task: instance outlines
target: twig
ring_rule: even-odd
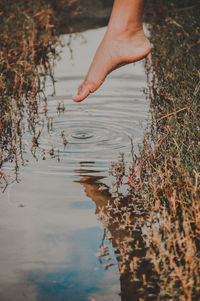
[[[199,80],[199,81],[195,88],[194,92],[194,96],[196,96],[198,93],[200,89],[200,72],[198,72]]]
[[[200,89],[200,80],[196,87],[194,92],[194,96],[196,96],[198,93]]]
[[[188,38],[190,36],[188,32],[186,32],[183,26],[174,20],[170,17],[165,20],[170,22],[170,23],[175,25],[181,29],[182,29],[182,30]]]
[[[137,173],[142,167],[148,158],[155,152],[156,152],[157,148],[162,144],[169,134],[169,132],[167,128],[164,128],[164,129],[166,133],[166,135],[161,139],[159,143],[156,147],[153,153],[151,153],[145,157],[141,164],[139,166],[131,176],[130,176],[128,181],[124,183],[124,185],[129,184],[131,179],[136,176]]]
[[[5,174],[2,170],[1,167],[0,170],[0,174],[4,179],[4,180],[6,183],[6,188],[8,184],[8,182],[7,178]],[[0,167],[2,166],[2,155],[1,153],[0,160]]]
[[[172,115],[176,115],[178,113],[187,109],[191,109],[189,107],[186,107],[182,108],[177,111],[175,111],[166,115],[165,115],[160,118],[155,120],[157,122],[161,121],[163,119],[168,117]],[[199,89],[200,87],[200,82],[199,84]],[[197,105],[198,108],[200,105]]]
[[[193,6],[189,6],[175,9],[178,11],[182,11],[195,8],[196,7],[198,6],[196,5],[191,5]]]
[[[8,181],[6,176],[4,172],[0,169],[0,174],[4,179],[4,180],[8,186]]]
[[[180,109],[177,111],[175,111],[166,115],[165,115],[158,119],[156,119],[156,122],[158,122],[165,118],[170,117],[168,116],[176,115],[176,114],[189,108],[190,107],[185,107],[181,109]]]

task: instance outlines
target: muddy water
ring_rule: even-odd
[[[138,300],[137,293],[133,299],[132,293],[137,289],[137,285],[130,290],[130,281],[122,276],[117,255],[119,249],[116,244],[120,240],[123,244],[123,235],[104,241],[106,231],[115,236],[115,229],[106,228],[101,215],[111,199],[110,189],[112,180],[109,172],[112,161],[117,161],[120,153],[124,153],[126,161],[130,160],[131,138],[136,146],[142,139],[148,115],[149,105],[145,98],[143,91],[146,85],[143,63],[139,62],[124,67],[111,74],[104,85],[84,102],[79,104],[73,103],[71,99],[72,93],[83,78],[96,47],[104,32],[105,28],[86,32],[76,37],[72,36],[71,45],[73,51],[71,60],[69,48],[65,47],[55,68],[56,94],[51,96],[53,89],[51,81],[47,79],[46,93],[48,98],[47,117],[42,114],[45,105],[41,102],[41,116],[44,120],[44,126],[37,149],[30,151],[31,136],[28,132],[24,134],[23,140],[26,147],[25,160],[25,165],[20,167],[19,177],[19,183],[10,181],[10,185],[1,197],[0,206],[0,300],[49,300],[71,300],[75,301],[96,300]],[[12,165],[6,165],[3,170],[12,178]],[[67,43],[68,37],[64,36],[63,40]],[[124,295],[122,291],[130,292]]]

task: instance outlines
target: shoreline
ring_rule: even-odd
[[[162,294],[158,295],[163,300],[169,299],[194,300],[200,299],[200,283],[199,272],[200,268],[199,239],[199,215],[200,207],[199,203],[200,195],[200,143],[200,75],[199,71],[200,67],[199,56],[199,21],[200,7],[196,5],[189,5],[189,1],[182,1],[180,4],[173,0],[167,2],[163,0],[158,3],[149,2],[146,9],[149,22],[150,41],[153,45],[150,60],[146,60],[147,80],[149,84],[148,96],[151,101],[152,124],[150,132],[147,133],[142,146],[139,158],[136,158],[136,164],[140,167],[136,177],[130,180],[131,195],[133,199],[142,199],[142,207],[147,208],[149,213],[148,219],[149,225],[143,220],[147,228],[144,239],[147,249],[147,256],[153,263],[154,268],[159,278],[158,283]],[[167,131],[167,135],[160,146],[159,141],[165,137]],[[140,165],[146,156],[146,160],[142,166]]]
[[[128,199],[120,194],[109,204],[117,213],[109,216],[114,220],[119,217],[119,224],[131,237],[133,229],[139,230],[142,238],[142,248],[146,251],[145,255],[152,264],[152,269],[161,293],[157,292],[157,296],[164,300],[168,299],[197,300],[200,296],[200,279],[198,271],[200,270],[199,215],[200,209],[199,205],[200,145],[199,120],[200,110],[200,64],[198,55],[199,51],[199,18],[200,10],[198,6],[189,6],[189,1],[185,0],[179,4],[174,0],[164,1],[153,3],[149,2],[146,11],[146,16],[149,20],[150,39],[153,45],[150,61],[146,60],[147,79],[149,84],[148,96],[151,101],[152,124],[151,129],[145,136],[139,155],[133,154],[133,166],[128,166],[130,174],[134,174],[135,170],[139,166],[136,178],[130,179],[129,187],[130,189]],[[40,134],[33,126],[33,121],[37,123],[40,117],[37,111],[37,103],[36,96],[42,91],[42,83],[40,79],[41,69],[50,75],[53,81],[53,67],[54,61],[57,56],[56,47],[59,42],[53,11],[39,10],[33,11],[31,6],[28,11],[32,17],[27,20],[26,43],[17,44],[10,48],[10,41],[15,41],[11,34],[16,32],[10,32],[10,39],[2,40],[10,52],[3,62],[1,67],[4,72],[0,83],[2,108],[1,113],[1,165],[10,160],[16,164],[16,176],[19,166],[17,155],[18,148],[21,152],[21,136],[23,132],[23,121],[17,118],[27,109],[30,119],[30,126],[33,132],[32,147],[37,147]],[[120,274],[123,279],[127,268],[133,280],[137,280],[135,270],[141,263],[135,259],[133,244],[130,241],[131,250],[127,257],[127,246],[124,247]],[[113,167],[113,175],[116,180],[116,194],[122,184],[125,173],[124,162],[120,162]],[[119,215],[118,207],[131,209],[129,213]],[[78,13],[72,19],[86,20]],[[23,41],[24,32],[20,32],[20,37],[16,40]],[[106,22],[107,16],[98,22]],[[48,34],[41,38],[40,32]],[[165,139],[161,141],[166,136],[165,129],[169,132]],[[140,280],[146,282],[142,274]],[[35,35],[33,44],[32,35],[33,31]],[[48,48],[44,47],[49,40]],[[85,25],[78,25],[83,29]],[[2,50],[2,57],[6,54]],[[106,217],[110,214],[106,210]],[[7,62],[7,71],[5,68]]]

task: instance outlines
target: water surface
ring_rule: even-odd
[[[119,258],[116,254],[121,251],[117,243],[127,239],[126,234],[121,233],[119,238],[115,228],[106,227],[103,216],[107,214],[106,209],[111,199],[111,188],[112,178],[109,172],[112,161],[117,161],[120,153],[124,153],[126,161],[130,160],[131,139],[136,146],[142,139],[148,114],[149,105],[142,90],[146,87],[144,67],[142,62],[128,65],[112,73],[102,87],[85,101],[78,104],[71,101],[72,93],[81,82],[105,29],[105,28],[86,32],[80,35],[72,36],[71,45],[73,52],[70,61],[70,51],[66,46],[62,51],[61,58],[57,63],[55,71],[55,78],[56,94],[51,96],[53,89],[51,79],[47,80],[46,94],[48,95],[47,118],[43,113],[44,105],[42,101],[40,110],[44,128],[39,139],[39,145],[30,151],[32,138],[30,132],[24,133],[23,142],[26,148],[24,166],[20,166],[19,183],[12,182],[13,174],[12,165],[8,163],[4,170],[9,177],[10,184],[4,194],[1,194],[0,209],[0,300],[56,300],[71,300],[75,301],[96,300],[139,300],[137,296],[133,299],[131,294],[138,289],[137,285],[130,290],[130,279],[122,277]],[[105,232],[111,234],[114,238],[109,240],[105,240]],[[67,42],[68,36],[62,37]],[[121,291],[130,293],[125,294]]]

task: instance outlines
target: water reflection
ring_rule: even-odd
[[[141,224],[137,222],[141,217],[148,218],[148,214],[141,205],[138,209],[130,194],[125,197],[120,194],[113,196],[108,186],[101,182],[102,177],[94,176],[82,175],[81,179],[76,182],[81,184],[84,187],[86,195],[92,199],[96,207],[95,213],[100,218],[104,225],[104,236],[99,251],[99,261],[104,264],[105,268],[107,269],[113,265],[113,259],[110,254],[106,241],[111,242],[115,254],[120,275],[121,297],[121,301],[131,301],[142,300],[139,298],[145,298],[145,300],[154,300],[159,291],[156,281],[159,278],[153,270],[153,266],[150,261],[146,259],[146,253],[145,244],[143,240],[143,230]]]
[[[140,141],[144,130],[141,124],[147,116],[148,104],[142,91],[145,84],[144,70],[140,62],[134,67],[130,65],[120,69],[110,76],[103,87],[82,104],[76,104],[71,101],[71,92],[81,81],[89,64],[88,58],[93,56],[94,47],[102,37],[105,29],[85,33],[89,44],[82,44],[81,36],[73,41],[75,63],[67,65],[63,62],[69,62],[68,49],[64,48],[61,60],[57,65],[55,75],[56,95],[52,96],[52,82],[47,80],[46,86],[47,102],[42,99],[35,113],[24,119],[24,130],[21,136],[21,144],[23,167],[16,161],[20,167],[19,184],[11,183],[1,197],[0,208],[0,241],[1,245],[0,256],[0,299],[7,301],[43,300],[104,301],[117,301],[129,294],[133,294],[133,282],[137,292],[146,286],[140,284],[142,277],[139,272],[137,281],[130,276],[129,265],[135,257],[126,253],[126,249],[132,247],[145,257],[141,236],[141,228],[127,230],[122,222],[120,225],[122,205],[118,208],[108,188],[112,182],[108,172],[111,166],[111,161],[116,160],[120,152],[124,152],[126,160],[130,159],[131,140],[136,144]],[[13,164],[7,161],[4,170],[12,182]],[[139,237],[137,249],[131,237],[136,237],[136,233]],[[122,294],[120,298],[119,278],[120,278]],[[141,256],[141,264],[148,265]],[[145,272],[146,278],[151,277],[151,273]],[[17,160],[21,153],[16,153]],[[126,261],[127,256],[132,257]],[[108,233],[112,236],[109,240]],[[132,224],[136,221],[131,219]]]
[[[23,181],[7,190],[0,204],[0,239],[1,243],[0,258],[1,269],[0,274],[0,299],[8,301],[13,300],[21,301],[30,300],[75,300],[80,301],[89,299],[92,293],[97,296],[96,300],[118,300],[119,287],[118,282],[119,276],[116,267],[105,273],[104,268],[98,261],[97,253],[102,236],[102,226],[94,214],[94,205],[85,195],[83,189],[77,189],[80,185],[69,180],[67,175],[59,174],[50,174],[46,175],[38,173],[26,172]],[[18,297],[17,291],[21,291]]]

